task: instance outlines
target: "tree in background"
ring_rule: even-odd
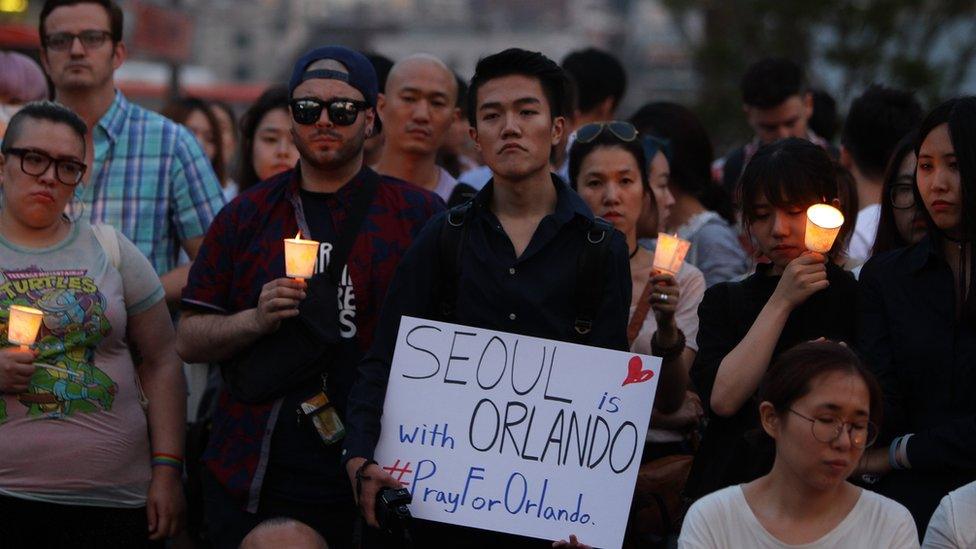
[[[700,85],[696,109],[712,133],[719,153],[750,137],[750,131],[742,116],[739,84],[742,73],[750,63],[767,56],[787,56],[806,66],[812,85],[826,89],[835,97],[843,113],[851,98],[872,82],[913,90],[923,102],[931,105],[941,99],[957,94],[969,75],[976,51],[976,0],[661,0],[674,17],[693,52]]]

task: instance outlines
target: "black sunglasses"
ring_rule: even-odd
[[[342,98],[331,99],[327,101],[312,97],[307,98],[293,98],[289,102],[293,119],[296,123],[304,125],[315,124],[319,119],[324,108],[328,111],[329,120],[337,126],[348,126],[354,123],[360,111],[366,110],[369,106],[366,102]]]
[[[576,131],[576,142],[583,144],[589,143],[601,135],[604,131],[608,131],[616,138],[624,142],[631,142],[638,138],[638,131],[632,124],[622,121],[612,121],[606,122],[593,123],[583,126]]]
[[[54,162],[55,168],[55,174],[58,181],[65,185],[74,187],[80,183],[86,170],[86,164],[75,160],[54,158],[47,153],[38,149],[16,148],[9,148],[6,152],[20,157],[20,165],[23,172],[32,176],[42,176]]]

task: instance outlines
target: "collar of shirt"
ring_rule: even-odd
[[[589,222],[593,219],[593,214],[580,197],[574,192],[555,174],[550,173],[552,183],[556,189],[557,201],[554,212],[550,214],[560,227],[578,216]],[[494,177],[475,195],[473,202],[476,211],[481,215],[489,215],[491,220],[495,218],[494,214],[490,209],[490,202],[494,186]]]
[[[98,125],[106,134],[111,142],[114,144],[123,130],[128,116],[129,106],[128,102],[120,91],[116,90],[114,99],[108,110],[100,119]]]
[[[298,225],[303,235],[310,235],[311,233],[306,221],[299,192],[301,183],[301,168],[300,163],[290,172],[290,179],[287,185],[287,198],[293,207]],[[355,176],[336,191],[333,196],[343,210],[348,210],[351,206],[354,193],[360,187],[368,167],[364,165]]]
[[[922,240],[908,250],[908,263],[911,270],[914,274],[917,274],[929,265],[934,260],[939,256],[931,235],[926,235]]]

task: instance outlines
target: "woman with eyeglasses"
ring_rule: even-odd
[[[718,489],[754,479],[768,472],[772,462],[772,451],[763,440],[753,436],[759,426],[756,391],[771,362],[785,350],[802,342],[824,338],[852,343],[855,335],[854,317],[857,288],[853,277],[829,260],[844,244],[838,241],[828,255],[808,251],[805,245],[806,211],[812,204],[837,201],[838,189],[834,164],[822,148],[802,139],[792,138],[761,147],[746,166],[739,181],[744,225],[755,246],[771,262],[758,265],[755,273],[742,281],[716,284],[707,290],[699,310],[699,350],[690,376],[708,412],[708,423],[685,490],[691,498],[704,496]]]
[[[679,409],[686,398],[687,372],[695,356],[697,327],[696,311],[704,291],[704,281],[700,271],[687,264],[676,275],[653,270],[654,252],[638,245],[637,224],[648,203],[654,219],[650,222],[657,224],[657,202],[650,185],[650,177],[642,143],[636,129],[626,121],[588,124],[580,128],[569,153],[568,173],[577,190],[594,214],[607,220],[623,233],[631,251],[630,263],[633,288],[628,336],[632,351],[659,356],[677,366],[682,375],[674,387],[660,387],[655,401],[656,409],[671,413]],[[701,405],[691,402],[688,406],[690,411],[682,427],[697,423]],[[666,441],[680,444],[684,437],[679,432]],[[658,152],[652,161],[666,164],[663,154]]]
[[[283,86],[275,86],[266,90],[244,114],[241,119],[240,162],[238,181],[241,192],[264,180],[295,167],[299,157],[291,132],[291,119],[288,109],[288,89]]]
[[[882,415],[882,394],[877,382],[848,347],[833,342],[806,342],[782,354],[770,368],[763,381],[757,408],[763,435],[772,439],[776,453],[771,471],[755,480],[723,489],[695,502],[685,518],[678,544],[679,549],[717,549],[810,547],[815,548],[917,548],[919,544],[915,526],[907,510],[892,500],[847,482],[866,449],[874,442]]]
[[[872,256],[917,243],[927,234],[926,222],[924,216],[915,199],[915,181],[916,157],[914,149],[917,135],[913,132],[904,137],[896,146],[888,165],[883,183],[881,208],[878,228],[872,251]]]
[[[868,453],[860,472],[881,477],[876,489],[909,507],[921,533],[942,497],[963,485],[976,480],[976,338],[976,297],[973,274],[975,267],[973,243],[976,238],[976,96],[949,100],[932,110],[922,122],[914,149],[917,157],[914,198],[927,225],[928,234],[915,244],[874,256],[862,269],[859,287],[858,347],[884,390],[887,419],[878,449]]]
[[[153,540],[174,536],[181,528],[183,503],[181,483],[185,388],[173,330],[159,279],[147,260],[132,243],[114,229],[67,218],[64,212],[85,172],[85,124],[76,114],[55,102],[29,103],[12,118],[2,145],[0,167],[0,439],[0,543],[5,547],[39,546],[100,546],[108,542],[121,547],[141,547]],[[16,304],[37,309],[44,315],[34,342],[28,347],[11,342],[10,308]],[[136,366],[133,353],[142,358]]]

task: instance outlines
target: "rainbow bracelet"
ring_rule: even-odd
[[[182,471],[183,467],[183,459],[175,455],[163,453],[153,453],[151,463],[153,467],[158,466],[163,466],[172,467]]]

